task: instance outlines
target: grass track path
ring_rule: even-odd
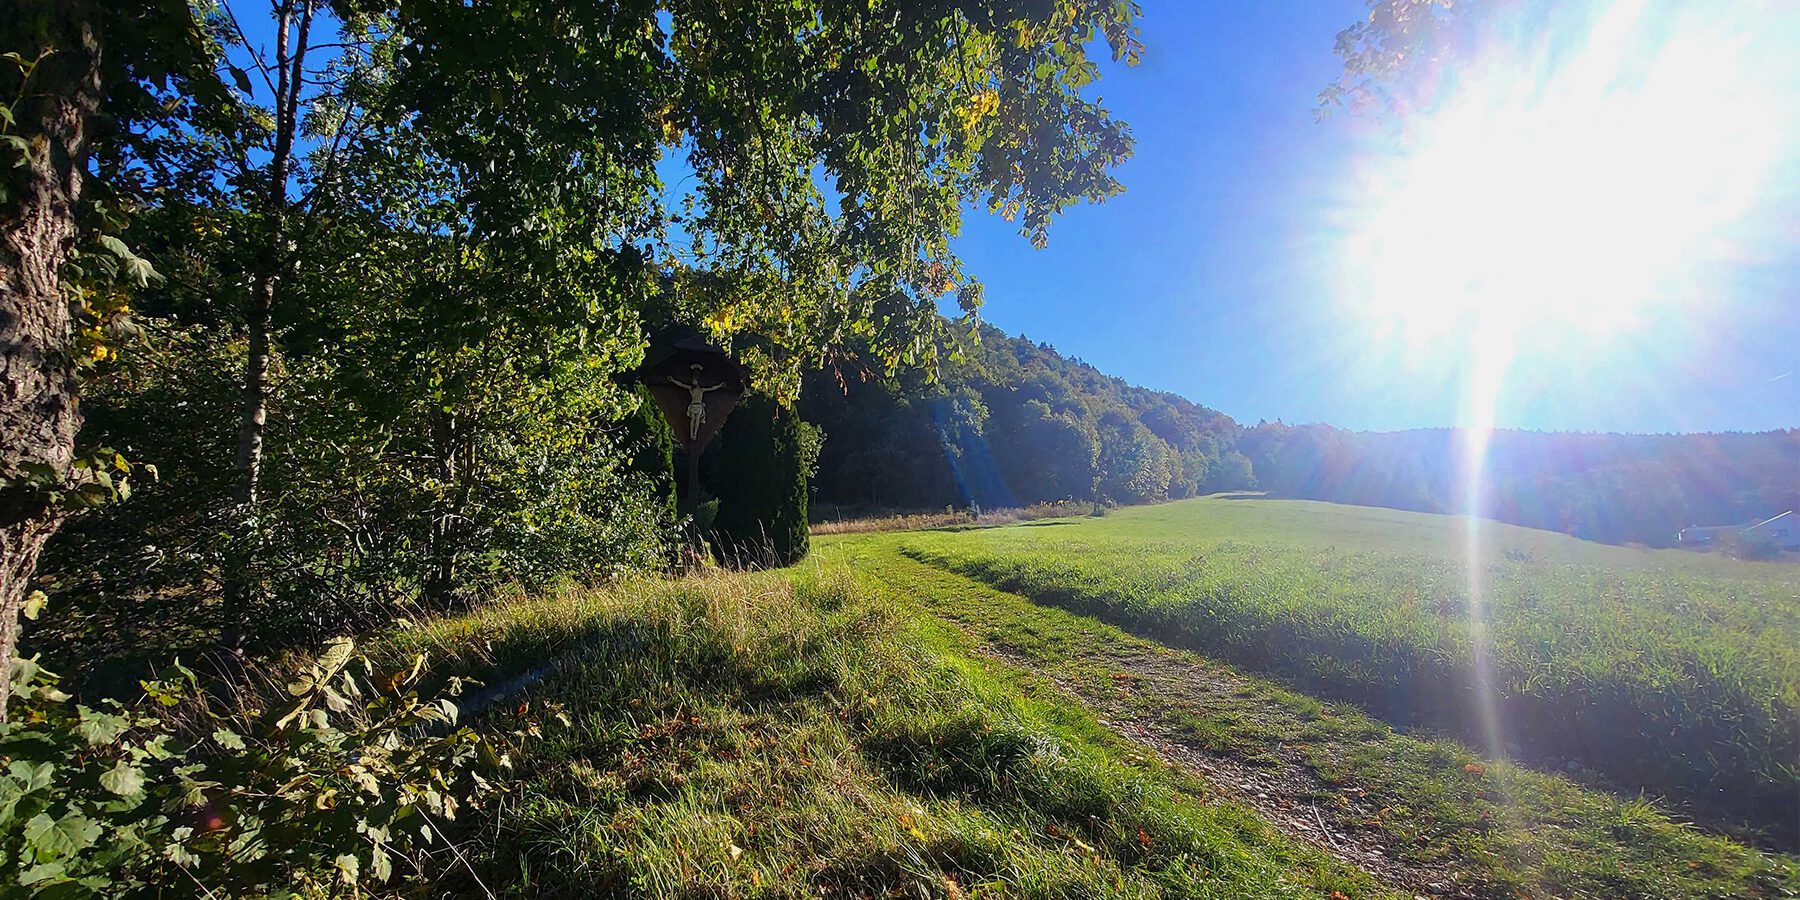
[[[1137,637],[1094,619],[1037,603],[902,555],[890,538],[851,540],[835,552],[900,596],[954,625],[979,653],[1004,661],[1088,707],[1115,732],[1200,775],[1223,798],[1249,805],[1274,825],[1404,892],[1429,897],[1784,897],[1800,892],[1800,877],[1792,859],[1757,852],[1670,821],[1647,804],[1590,792],[1559,778],[1481,759],[1462,745],[1402,735],[1349,707],[1321,703],[1196,655]]]
[[[1218,793],[1252,808],[1276,826],[1395,888],[1435,897],[1476,897],[1480,894],[1457,887],[1454,869],[1401,860],[1381,833],[1348,826],[1346,812],[1363,818],[1377,811],[1359,800],[1356,788],[1333,787],[1280,749],[1252,757],[1209,749],[1171,718],[1143,715],[1145,706],[1237,702],[1255,690],[1243,676],[1189,654],[1150,643],[1099,623],[1071,622],[1086,646],[1079,668],[1099,666],[1113,670],[1103,682],[1071,675],[1069,660],[1015,646],[993,628],[994,620],[977,614],[991,605],[962,606],[974,592],[1001,594],[974,580],[906,558],[896,558],[894,569],[908,570],[904,581],[889,581],[889,586],[919,592],[935,612],[977,643],[973,650],[1045,676],[1063,692],[1101,715],[1100,721],[1124,738],[1148,746],[1166,759],[1198,772]],[[1345,798],[1347,803],[1327,817],[1314,801],[1328,794]],[[1003,594],[1022,604],[1030,600]],[[896,573],[883,571],[884,581]]]

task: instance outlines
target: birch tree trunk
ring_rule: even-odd
[[[259,517],[271,363],[270,329],[289,236],[288,219],[291,205],[288,190],[313,5],[312,0],[279,0],[276,10],[277,25],[275,130],[264,203],[264,236],[257,258],[251,293],[246,310],[247,354],[241,398],[240,438],[236,456],[237,481],[234,492],[237,515],[236,529],[223,577],[226,625],[224,644],[233,651],[242,649],[256,592],[261,581],[257,566],[260,556]]]

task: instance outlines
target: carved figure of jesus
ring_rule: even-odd
[[[690,396],[690,402],[686,410],[690,425],[689,441],[696,441],[705,419],[705,411],[704,394],[725,387],[723,383],[706,386],[699,385],[698,371],[695,371],[695,382],[689,383],[670,377],[669,382],[688,391]]]

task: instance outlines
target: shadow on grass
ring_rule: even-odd
[[[1215,619],[1196,624],[1182,606],[1137,607],[1130,599],[1090,593],[1079,587],[1021,577],[1003,566],[939,556],[916,548],[901,548],[908,558],[1046,604],[1095,617],[1146,639],[1190,650],[1281,680],[1300,692],[1354,704],[1397,728],[1444,731],[1479,749],[1486,743],[1478,676],[1467,659],[1423,652],[1412,646],[1381,644],[1347,631],[1319,632],[1289,621],[1241,623]],[[1507,692],[1496,699],[1507,742],[1516,745],[1516,758],[1527,764],[1558,770],[1566,759],[1579,759],[1601,773],[1590,785],[1627,795],[1645,791],[1665,797],[1697,821],[1770,849],[1788,849],[1800,842],[1800,789],[1770,777],[1733,731],[1685,720],[1672,720],[1646,708],[1628,692],[1595,689],[1552,696]],[[1689,696],[1687,702],[1729,712],[1737,698]],[[1794,734],[1775,749],[1776,759],[1794,746]]]

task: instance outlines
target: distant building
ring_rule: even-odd
[[[1714,526],[1692,526],[1682,529],[1678,535],[1678,543],[1685,545],[1710,546],[1720,538],[1734,534],[1742,530],[1745,525],[1716,525]]]
[[[1734,535],[1764,537],[1783,550],[1800,550],[1800,521],[1791,510],[1754,524],[1702,526],[1692,526],[1682,529],[1678,535],[1678,543],[1685,545],[1703,547],[1710,546],[1722,538]]]
[[[1785,550],[1800,550],[1800,519],[1797,519],[1791,510],[1742,529],[1738,532],[1744,536],[1758,536],[1763,537]]]

